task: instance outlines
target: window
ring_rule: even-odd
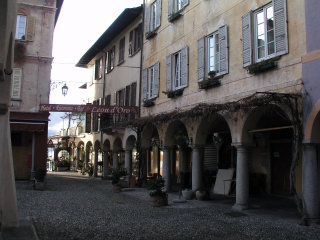
[[[142,24],[139,24],[139,26],[130,32],[129,41],[129,56],[131,56],[133,55],[140,50],[142,41]]]
[[[205,37],[198,40],[198,83],[208,78],[207,77],[209,72],[214,71],[216,76],[223,75],[228,73],[228,38],[227,40],[228,33],[228,29],[226,25],[220,27],[217,31]]]
[[[152,66],[148,68],[143,70],[143,80],[142,84],[143,90],[143,98],[144,100],[153,99],[157,97],[158,97],[159,91],[159,70],[160,63],[158,62]]]
[[[146,7],[145,19],[146,23],[145,22],[146,28],[146,33],[147,39],[150,34],[150,33],[160,27],[161,17],[161,0],[156,0],[150,5]]]
[[[13,99],[17,99],[17,100],[21,98],[21,87],[22,73],[22,69],[20,68],[14,68],[13,71],[12,83],[11,94],[11,98]]]
[[[180,12],[182,10],[189,4],[189,0],[169,0],[168,5],[168,14],[169,18],[173,15]]]
[[[242,17],[242,26],[243,60],[243,65],[244,67],[278,56],[288,53],[287,27],[286,16],[286,0],[273,0],[271,3],[253,12],[248,13]],[[253,32],[253,36],[251,36],[251,32]]]
[[[16,26],[16,31],[15,38],[18,40],[23,40],[32,41],[34,40],[35,30],[35,18],[31,16],[17,15]]]
[[[106,70],[108,74],[110,72],[114,69],[114,65],[115,51],[115,46],[113,46],[107,53],[107,66]]]
[[[100,58],[99,59],[95,61],[95,79],[98,80],[102,78],[103,66],[103,62],[102,57]]]
[[[119,47],[119,64],[123,62],[124,60],[125,44],[125,37],[124,37],[120,40]]]
[[[187,87],[188,85],[188,48],[187,46],[185,47],[179,51],[171,55],[167,56],[166,62],[167,64],[167,77],[166,75],[167,81],[167,91],[171,91]]]
[[[22,15],[18,15],[17,17],[16,28],[16,33],[15,38],[18,39],[25,40],[26,27],[26,23],[27,17]]]

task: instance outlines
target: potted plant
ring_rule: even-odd
[[[165,185],[165,180],[161,177],[157,177],[152,179],[151,179],[149,183],[149,190],[151,190],[149,194],[150,196],[150,202],[152,206],[156,206],[156,207],[168,205],[168,193],[163,190]]]
[[[45,184],[45,178],[47,170],[46,169],[42,167],[39,167],[35,169],[34,176],[34,189],[39,190],[44,190]]]
[[[183,196],[185,200],[191,200],[193,198],[194,192],[190,189],[185,189],[183,190],[182,191],[182,196]]]
[[[113,191],[119,193],[117,192],[121,192],[122,188],[121,182],[120,181],[121,177],[125,176],[126,174],[126,173],[125,169],[112,169],[111,172],[111,176],[113,188]]]
[[[57,171],[65,171],[69,170],[70,166],[70,163],[66,160],[60,160],[57,164]]]

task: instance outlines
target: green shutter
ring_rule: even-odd
[[[252,12],[250,11],[242,17],[242,39],[243,53],[242,51],[243,57],[243,67],[246,67],[252,64],[252,36],[251,31],[252,33],[251,24]]]
[[[170,55],[166,57],[166,91],[171,91],[172,89],[172,67],[171,65],[172,55]]]
[[[148,69],[144,69],[143,72],[142,87],[142,94],[143,100],[147,100],[148,98],[147,90],[148,84]]]
[[[205,70],[205,38],[202,38],[198,40],[198,73],[198,82],[200,82],[204,80]]]
[[[181,87],[187,87],[188,85],[188,45],[181,50]]]
[[[287,27],[286,6],[286,0],[273,0],[274,14],[275,26],[275,49],[276,55],[282,55],[288,53],[288,46]]]
[[[27,18],[26,35],[26,40],[29,41],[34,41],[35,31],[35,17],[31,16],[28,16]]]
[[[147,5],[145,9],[145,34],[147,34],[151,31],[150,28],[150,5]],[[131,31],[130,34],[131,35]],[[131,36],[129,37],[131,38]]]
[[[161,3],[162,1],[161,0],[157,0],[156,5],[156,28],[160,27],[161,23],[161,9],[162,3]]]
[[[169,0],[168,3],[168,16],[170,17],[173,13],[173,1],[175,0]]]
[[[160,73],[159,75],[160,68],[160,64],[158,61],[154,66],[154,81],[153,90],[153,94],[152,98],[155,98],[159,96],[159,81],[160,79],[159,80]]]
[[[220,68],[218,74],[220,75],[227,74],[228,72],[228,40],[227,35],[228,37],[227,29],[227,25],[223,25],[225,26],[220,27],[218,33],[219,31],[219,46],[220,50],[219,53],[219,57],[220,65],[219,63]]]

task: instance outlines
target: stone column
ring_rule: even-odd
[[[242,145],[238,145],[237,147],[236,145],[237,151],[237,159],[236,180],[236,202],[232,209],[236,211],[240,211],[244,210],[248,208],[249,190],[249,179],[248,152],[247,148]]]
[[[105,179],[107,178],[108,170],[108,155],[106,151],[104,151],[102,156],[103,164],[103,176],[101,176]]]
[[[169,191],[171,186],[171,182],[170,180],[171,176],[170,171],[170,148],[168,147],[164,147],[163,150],[163,165],[162,174],[165,181],[165,185],[166,191]]]
[[[113,168],[116,169],[118,168],[118,152],[116,152],[114,151],[112,155],[113,155]]]
[[[303,151],[303,166],[302,164],[303,170],[303,193],[304,209],[305,217],[311,221],[319,218],[319,210],[318,175],[317,157],[316,152],[316,144],[306,143],[308,144],[304,144]]]
[[[92,176],[97,177],[98,167],[98,151],[99,153],[98,149],[95,149],[94,152],[94,174],[93,172],[94,175]]]
[[[132,150],[127,149],[126,151],[125,149],[125,167],[127,171],[127,174],[130,175],[131,175],[132,171]]]
[[[195,145],[194,147],[193,145],[192,160],[192,190],[195,191],[201,187],[202,185],[202,162],[201,155],[202,147],[197,145]]]
[[[75,171],[78,171],[80,158],[81,154],[81,148],[77,148],[76,157]]]

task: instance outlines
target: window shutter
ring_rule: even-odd
[[[198,40],[198,82],[200,82],[204,80],[205,64],[205,51],[204,53],[205,47],[205,38],[202,38]]]
[[[85,127],[85,131],[86,133],[90,133],[91,131],[91,113],[86,113]],[[87,105],[91,105],[91,103],[87,103]]]
[[[252,47],[251,20],[252,12],[250,11],[242,17],[242,36],[243,54],[243,67],[246,67],[252,64]]]
[[[160,64],[158,61],[156,64],[155,62],[154,69],[154,81],[153,90],[153,94],[152,98],[155,98],[159,96],[159,73],[160,67],[159,69]]]
[[[173,13],[173,1],[175,0],[169,0],[168,3],[168,16],[170,17]]]
[[[142,94],[143,100],[147,100],[148,98],[147,90],[148,82],[148,69],[144,69],[143,72],[142,87]]]
[[[186,7],[189,3],[189,0],[182,0],[182,8]]]
[[[12,85],[11,98],[16,99],[20,99],[21,89],[22,70],[21,68],[20,68],[14,68],[13,70]]]
[[[227,25],[225,25],[219,28],[219,46],[220,50],[219,52],[220,56],[219,61],[220,59],[220,64],[219,75],[222,75],[228,73],[228,38],[227,40],[228,32]]]
[[[145,32],[146,34],[150,32],[151,31],[150,28],[150,5],[147,5],[145,9]],[[130,40],[131,38],[131,31],[130,33]]]
[[[275,45],[276,55],[280,55],[288,53],[288,46],[287,27],[286,6],[286,0],[273,0],[274,13],[275,25]]]
[[[135,82],[131,84],[131,98],[130,105],[132,106],[136,106],[136,93],[137,83]]]
[[[129,55],[130,57],[133,53],[133,31],[134,30],[130,31],[129,40]]]
[[[110,106],[111,104],[111,95],[107,95],[105,104],[106,106]]]
[[[130,85],[128,85],[127,87],[126,85],[125,92],[125,106],[130,106]]]
[[[181,50],[181,87],[187,87],[188,85],[188,45]]]
[[[34,41],[35,31],[35,17],[31,16],[28,16],[27,18],[26,35],[26,40],[30,41]]]
[[[156,5],[156,12],[157,10],[156,15],[156,25],[155,23],[156,27],[155,25],[156,28],[160,27],[161,21],[161,0],[157,0]]]
[[[171,64],[172,56],[170,55],[166,57],[166,91],[171,91],[172,89],[172,82],[171,84],[172,78],[172,69]]]

